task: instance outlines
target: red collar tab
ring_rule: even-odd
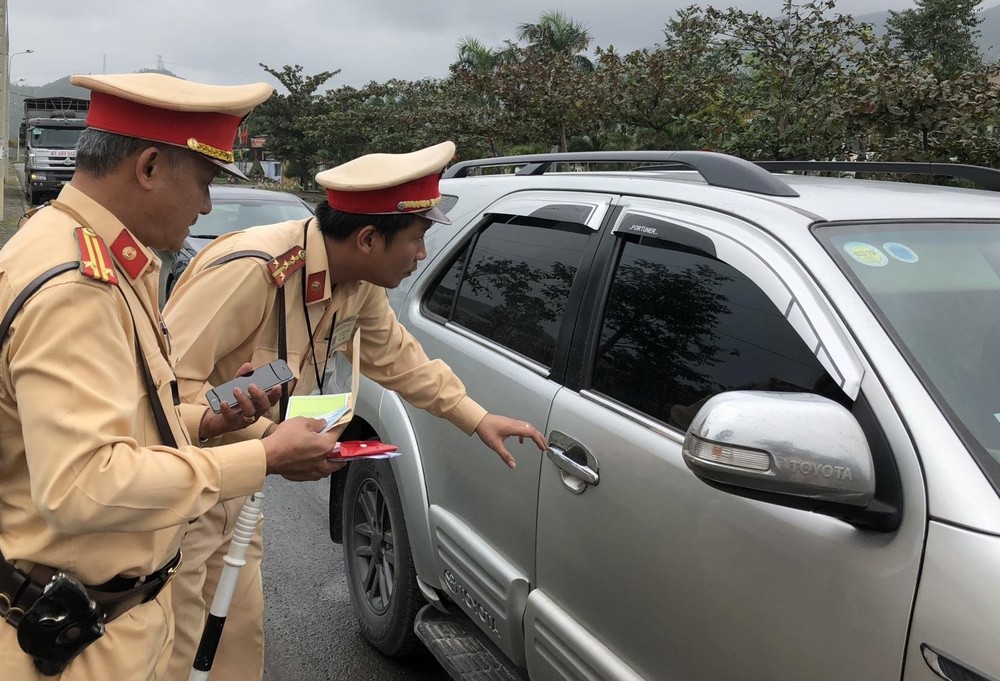
[[[342,212],[356,214],[368,214],[415,213],[429,209],[441,202],[439,187],[439,172],[388,188],[366,191],[349,191],[326,189],[327,203],[334,209]]]
[[[127,230],[122,230],[115,240],[111,243],[111,251],[115,259],[133,280],[138,278],[150,261],[138,244]]]
[[[91,95],[91,101],[86,122],[88,127],[132,137],[190,148],[195,151],[228,163],[233,162],[232,150],[237,129],[241,122],[240,117],[213,112],[186,112],[169,110],[142,104],[100,92],[94,91]]]
[[[307,284],[306,303],[312,303],[322,299],[324,294],[326,272],[322,271],[318,271],[307,276]]]
[[[75,230],[80,252],[80,271],[84,276],[113,285],[118,285],[118,279],[114,269],[112,260],[107,247],[103,240],[89,227],[79,227]]]
[[[303,247],[296,246],[283,254],[275,258],[267,264],[269,270],[278,287],[282,287],[293,273],[305,266],[305,251]]]

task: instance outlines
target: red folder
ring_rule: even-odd
[[[339,442],[335,449],[328,458],[332,460],[370,458],[386,458],[398,454],[396,445],[382,443],[377,440],[369,440],[365,441],[349,441]]]

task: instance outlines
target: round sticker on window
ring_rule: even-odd
[[[916,263],[919,259],[918,255],[910,248],[904,244],[893,242],[888,242],[883,244],[883,249],[892,257],[900,262],[909,263]]]
[[[875,267],[880,267],[884,266],[888,263],[888,259],[885,254],[873,245],[861,242],[849,242],[844,245],[844,249],[853,259],[862,264]]]

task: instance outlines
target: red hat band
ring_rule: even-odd
[[[356,214],[382,214],[419,212],[437,205],[441,199],[439,188],[439,174],[436,173],[391,187],[366,191],[350,191],[326,189],[327,201],[331,208],[342,212]]]
[[[232,150],[236,132],[241,121],[241,117],[213,112],[193,112],[170,110],[142,104],[104,93],[93,91],[86,123],[88,127],[132,137],[181,146],[228,163],[234,162]]]

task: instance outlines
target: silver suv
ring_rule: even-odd
[[[333,483],[330,534],[343,543],[349,584],[363,634],[386,655],[404,654],[423,641],[454,678],[760,680],[1000,679],[1000,210],[1000,172],[965,166],[862,164],[758,164],[707,152],[612,152],[489,159],[454,165],[442,183],[455,227],[438,227],[428,235],[428,259],[390,298],[399,318],[432,356],[447,360],[484,408],[537,423],[552,445],[545,453],[513,443],[519,466],[511,472],[479,442],[367,380],[363,381],[353,434],[395,443],[405,454],[388,462],[355,462]],[[852,178],[790,175],[786,169],[953,175],[976,181],[992,191]],[[495,165],[517,171],[489,175]]]

